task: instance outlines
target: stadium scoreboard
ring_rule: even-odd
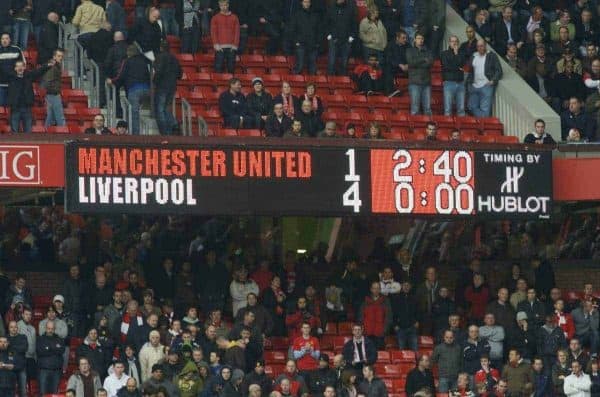
[[[550,151],[487,149],[438,148],[414,149],[388,144],[326,145],[292,144],[282,140],[275,144],[204,143],[200,144],[152,144],[80,142],[68,142],[66,156],[66,206],[68,211],[84,213],[112,213],[225,215],[232,214],[329,216],[364,215],[459,217],[476,217],[502,219],[544,219],[550,216],[552,209],[552,156]]]

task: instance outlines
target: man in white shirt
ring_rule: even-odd
[[[469,79],[468,90],[469,88],[469,99],[468,106],[473,115],[477,117],[490,117],[491,111],[492,103],[496,85],[502,76],[502,68],[495,53],[487,51],[487,46],[485,41],[481,39],[477,41],[477,50],[473,55],[471,63],[472,69]]]
[[[572,373],[564,379],[564,384],[563,388],[564,392],[567,397],[591,397],[591,381],[589,376],[582,371],[581,365],[578,361],[574,360],[571,365]]]
[[[388,296],[391,294],[396,294],[400,292],[401,286],[399,282],[395,281],[393,277],[393,273],[391,267],[386,266],[380,275],[380,279],[381,291],[382,295]]]
[[[113,366],[113,373],[108,376],[104,381],[103,387],[106,389],[108,397],[116,397],[119,390],[123,387],[125,387],[129,377],[128,375],[124,374],[125,367],[123,362],[117,361]]]

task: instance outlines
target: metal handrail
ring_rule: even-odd
[[[198,116],[198,123],[199,131],[199,135],[204,137],[208,136],[208,125],[202,116]]]
[[[192,136],[192,123],[191,106],[185,98],[181,98],[181,105],[182,113],[181,111],[182,123],[182,135],[187,136]]]
[[[123,113],[124,120],[128,123],[130,130],[133,130],[132,121],[132,108],[131,104],[127,98],[127,97],[123,95],[123,96],[120,97],[121,105]]]
[[[110,127],[114,127],[116,123],[116,105],[117,91],[115,86],[106,81],[104,82],[105,86],[106,105],[107,111],[107,122]]]
[[[84,68],[84,50],[81,44],[78,40],[74,39],[73,41],[75,45],[75,62],[75,88],[80,89],[82,88],[82,79]]]
[[[91,66],[91,69],[93,73],[92,86],[92,90],[93,94],[91,97],[92,106],[99,107],[100,103],[100,83],[101,85],[100,78],[100,69],[97,63],[93,60],[88,58],[88,61]]]

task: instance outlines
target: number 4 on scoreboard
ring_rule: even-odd
[[[344,207],[352,207],[354,213],[359,213],[362,205],[362,201],[360,198],[360,175],[356,175],[356,162],[355,149],[348,149],[345,154],[348,158],[348,172],[345,176],[345,182],[351,182],[350,187],[345,191],[342,198]]]

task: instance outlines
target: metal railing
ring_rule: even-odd
[[[84,63],[87,68],[88,73],[92,75],[88,77],[88,82],[91,84],[89,97],[92,107],[100,107],[100,98],[101,86],[102,82],[100,80],[100,69],[95,61],[85,57],[84,59]]]
[[[181,98],[181,132],[183,136],[192,136],[192,111],[191,106],[185,98]],[[175,99],[173,102],[175,103]]]
[[[133,127],[131,121],[132,123],[132,108],[131,104],[125,95],[121,95],[120,99],[122,110],[124,120],[127,122],[130,130],[131,131]]]
[[[75,84],[75,88],[81,89],[83,85],[84,67],[84,56],[85,52],[82,46],[77,39],[73,39],[75,60],[75,66],[74,70],[75,74],[74,79]]]
[[[116,109],[117,95],[118,95],[117,91],[116,86],[105,81],[104,83],[105,87],[106,107],[107,111],[106,115],[107,123],[110,127],[114,127],[116,124]]]

